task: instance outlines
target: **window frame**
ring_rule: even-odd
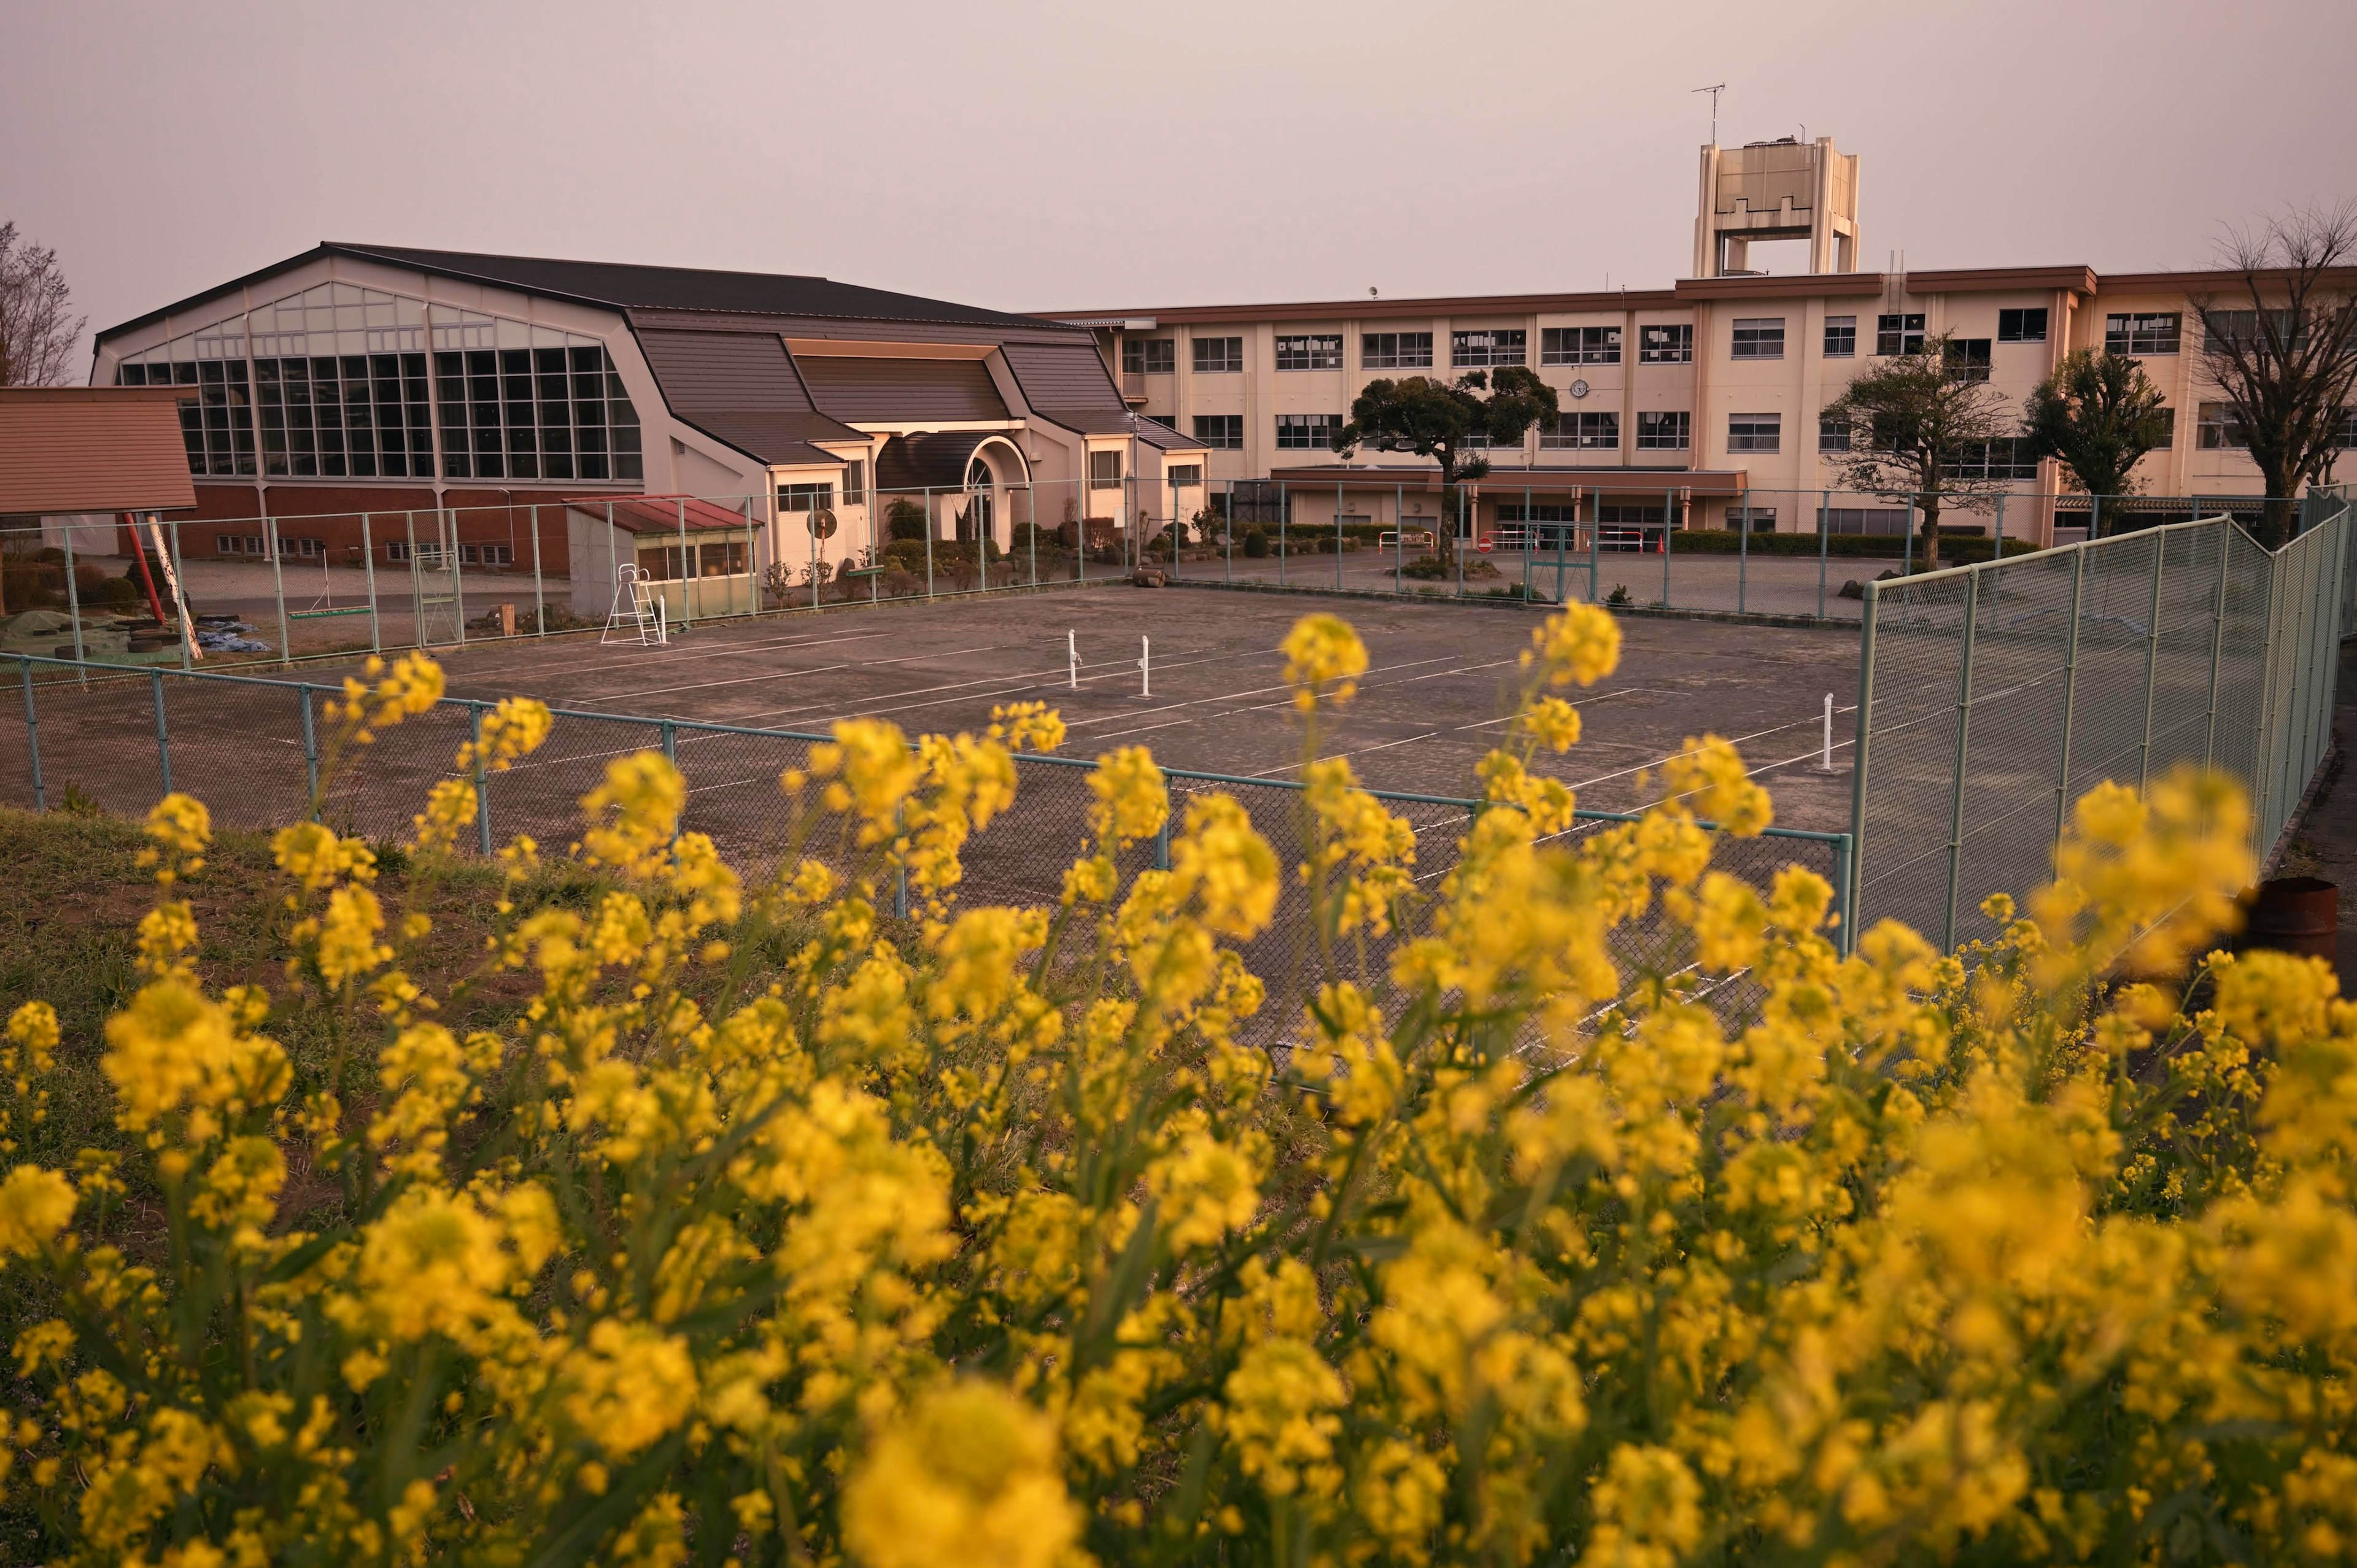
[[[1197,337],[1190,339],[1192,369],[1194,374],[1240,374],[1244,371],[1243,337],[1237,336]]]
[[[1523,328],[1486,328],[1452,329],[1450,336],[1450,369],[1480,369],[1526,365],[1528,361],[1528,329]],[[1473,339],[1487,340],[1477,347]],[[1477,353],[1484,357],[1469,357]]]
[[[1986,382],[1990,380],[1993,368],[1993,338],[1947,338],[1943,353],[1943,367],[1951,377],[1964,383]]]
[[[1999,309],[1996,338],[1997,343],[2044,343],[2049,339],[2050,310],[2045,306],[2031,307],[2003,307]],[[2034,317],[2034,334],[2029,328]]]
[[[1786,317],[1736,318],[1731,322],[1730,359],[1749,361],[1781,360],[1784,357]]]
[[[1690,451],[1692,447],[1692,410],[1639,410],[1636,415],[1634,449],[1640,451]]]
[[[1690,364],[1693,360],[1694,327],[1691,322],[1639,323],[1639,364]],[[1657,334],[1662,336],[1660,341],[1653,340]]]
[[[1848,359],[1857,357],[1857,317],[1854,315],[1824,317],[1821,357],[1828,359]],[[1841,334],[1840,346],[1836,346],[1836,334]]]
[[[1586,365],[1620,365],[1622,361],[1622,328],[1618,324],[1542,328],[1541,364],[1566,366]]]
[[[2137,358],[2176,355],[2182,351],[2183,313],[2179,311],[2107,312],[2104,328],[2104,351]]]
[[[1281,372],[1340,371],[1343,367],[1342,352],[1343,334],[1336,333],[1281,334],[1274,338],[1275,369]]]
[[[1361,333],[1361,368],[1368,370],[1427,370],[1433,368],[1434,334],[1428,331]],[[1388,348],[1377,349],[1372,346],[1380,342],[1388,343]]]
[[[1091,491],[1122,489],[1125,476],[1124,460],[1125,454],[1119,448],[1092,448],[1086,452],[1087,473],[1087,487]]]
[[[1211,450],[1243,450],[1244,444],[1243,417],[1241,413],[1199,414],[1192,415],[1194,425],[1192,435],[1197,442]],[[1218,421],[1221,428],[1216,432],[1208,431],[1204,428],[1207,423]]]
[[[1781,455],[1781,415],[1780,411],[1730,413],[1727,416],[1727,451],[1731,454]]]
[[[1877,317],[1875,357],[1898,357],[1922,352],[1929,335],[1926,329],[1928,312],[1899,312],[1895,313],[1878,313]]]
[[[1281,413],[1275,415],[1275,448],[1280,450],[1332,450],[1332,438],[1342,427],[1345,422],[1340,413]],[[1318,438],[1313,440],[1287,439],[1288,431],[1314,433]]]
[[[1135,338],[1125,338],[1123,344],[1123,371],[1125,374],[1176,374],[1175,337],[1158,337]],[[1151,350],[1161,349],[1158,355]]]

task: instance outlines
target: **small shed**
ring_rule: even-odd
[[[176,388],[0,387],[0,516],[42,519],[44,534],[79,526],[78,551],[113,555],[118,515],[192,510],[196,504]],[[34,548],[61,539],[44,538],[15,542]]]
[[[573,497],[565,501],[573,612],[587,618],[604,618],[614,603],[619,566],[634,564],[664,603],[666,617],[674,622],[716,616],[749,613],[759,607],[760,561],[757,545],[763,525],[727,507],[685,496]]]

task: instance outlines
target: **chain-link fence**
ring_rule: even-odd
[[[141,671],[21,655],[13,660],[15,725],[0,718],[0,801],[38,810],[73,807],[137,816],[169,789],[196,795],[227,825],[267,828],[303,819],[320,787],[326,731],[321,704],[339,689],[247,675],[159,669]],[[602,779],[608,759],[647,748],[676,759],[690,787],[683,826],[709,834],[734,866],[761,876],[787,846],[790,819],[779,776],[806,767],[819,735],[561,710],[547,743],[511,770],[481,779],[473,850],[486,854],[519,832],[555,849],[578,836],[581,798]],[[1014,806],[969,842],[962,901],[1054,906],[1067,867],[1086,845],[1091,760],[1021,755]],[[333,767],[320,813],[339,832],[381,842],[404,838],[433,784],[454,774],[454,754],[479,727],[488,706],[448,698]],[[1288,873],[1274,923],[1243,955],[1270,992],[1258,1025],[1262,1043],[1281,1043],[1299,1020],[1305,990],[1314,983],[1307,891]],[[1288,868],[1302,863],[1305,799],[1299,783],[1173,768],[1166,771],[1177,821],[1191,795],[1212,790],[1235,796]],[[1758,839],[1719,838],[1713,864],[1765,889],[1785,865],[1805,865],[1840,889],[1847,886],[1848,835],[1778,829]],[[1418,886],[1436,894],[1480,803],[1465,799],[1374,791],[1415,829]],[[1613,939],[1624,969],[1674,972],[1691,967],[1687,936],[1655,908]],[[1168,862],[1168,833],[1131,852],[1124,875]],[[1738,1015],[1755,997],[1741,978],[1715,993],[1721,1008]],[[1568,841],[1630,818],[1583,811]],[[1369,949],[1378,973],[1388,966],[1390,940]],[[823,843],[804,851],[841,858]]]
[[[2346,491],[2321,490],[2298,510],[2299,532],[2276,552],[2258,546],[2232,516],[2163,525],[2029,555],[1867,585],[1865,600],[1854,795],[1853,908],[1861,926],[1897,918],[1950,948],[1993,932],[1978,906],[1992,892],[2023,896],[2051,875],[2051,854],[2072,801],[2106,779],[2141,787],[2182,762],[2212,764],[2241,780],[2251,795],[2261,856],[2276,844],[2329,746],[2340,635],[2346,625],[2349,508]]]

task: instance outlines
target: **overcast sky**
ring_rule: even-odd
[[[1860,156],[1864,265],[1902,250],[1911,267],[2072,263],[2134,270],[2203,263],[2222,221],[2357,194],[2357,31],[2347,0],[1976,0],[1972,4],[1575,4],[1187,0],[1188,4],[69,4],[0,0],[0,216],[58,252],[91,326],[107,326],[330,239],[825,275],[1006,309],[1077,309],[1310,298],[1660,286],[1690,269],[1697,146],[1708,138],[1709,100],[1688,90],[1722,81],[1721,142],[1826,134]]]

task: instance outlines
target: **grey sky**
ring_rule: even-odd
[[[1913,267],[2081,262],[2115,270],[2201,264],[2221,223],[2292,202],[2357,196],[2357,30],[2345,0],[1805,4],[898,4],[135,5],[0,0],[0,214],[61,254],[81,309],[103,327],[328,239],[823,274],[1006,308],[1085,308],[1280,299],[1660,285],[1688,270],[1696,160],[1709,106],[1688,89],[1723,80],[1722,142],[1828,133],[1861,157],[1865,265],[1902,248]]]

